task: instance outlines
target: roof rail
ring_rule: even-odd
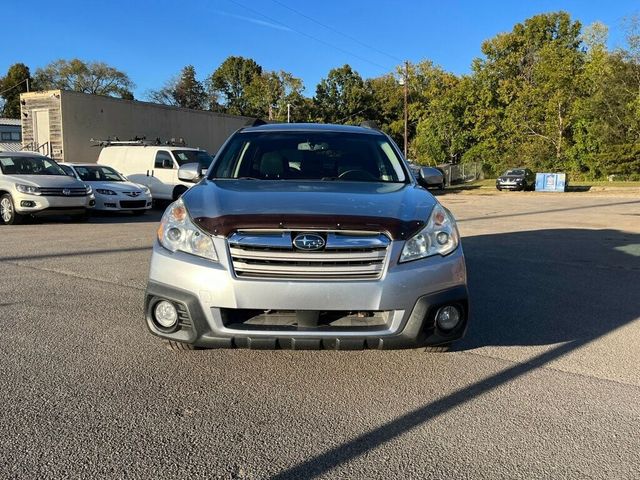
[[[186,141],[181,137],[168,139],[170,140],[162,141],[158,136],[154,141],[146,140],[146,137],[135,137],[130,140],[120,140],[117,136],[112,139],[108,138],[104,140],[100,140],[92,138],[91,137],[90,142],[94,142],[94,146],[99,146],[103,147],[112,146],[159,146],[163,145],[172,146],[186,146]]]
[[[372,120],[367,120],[360,123],[361,128],[362,127],[376,130],[380,130],[376,122]]]

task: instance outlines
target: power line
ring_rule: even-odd
[[[386,72],[392,69],[367,59],[350,51],[344,49],[307,33],[299,30],[285,23],[260,12],[234,0],[228,0],[228,1],[268,20],[285,27],[294,32],[330,47],[352,56],[360,60],[375,66]]]
[[[0,95],[2,95],[5,93],[10,91],[11,90],[28,81],[28,77],[24,79],[11,87],[8,88],[2,91],[0,91]]]
[[[316,19],[297,10],[277,0],[271,0],[272,2],[301,16],[321,26],[326,29],[338,34],[360,45],[401,63],[404,61],[397,57],[387,53],[356,38],[352,36],[340,31],[335,28],[321,22]]]

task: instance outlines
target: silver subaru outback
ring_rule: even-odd
[[[451,213],[414,179],[393,140],[374,128],[309,124],[274,124],[247,127],[234,133],[223,146],[203,179],[198,164],[182,166],[179,178],[198,183],[168,207],[163,216],[154,245],[145,302],[146,323],[153,334],[165,338],[172,349],[214,348],[361,349],[418,348],[441,352],[466,332],[469,308],[465,262],[456,223]]]

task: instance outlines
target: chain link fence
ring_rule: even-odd
[[[444,172],[445,178],[445,182],[447,186],[469,182],[475,181],[483,178],[482,162],[470,162],[468,163],[439,165],[438,168]]]

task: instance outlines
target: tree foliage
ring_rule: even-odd
[[[20,118],[20,106],[19,99],[20,93],[27,92],[27,80],[33,88],[33,80],[31,77],[29,67],[22,63],[17,63],[9,67],[5,76],[0,77],[0,90],[3,101],[2,107],[0,111],[0,117],[13,118]]]
[[[153,102],[168,105],[176,106],[184,108],[197,109],[203,110],[207,108],[209,99],[204,87],[202,83],[197,80],[195,69],[192,65],[188,65],[183,68],[180,75],[169,80],[163,87],[158,90],[153,90],[147,93],[148,98]]]
[[[36,70],[35,79],[38,88],[42,90],[60,89],[98,95],[110,96],[129,99],[133,99],[132,91],[134,84],[130,79],[127,74],[103,62],[85,62],[79,59],[65,60],[61,59],[53,62],[46,66]]]

